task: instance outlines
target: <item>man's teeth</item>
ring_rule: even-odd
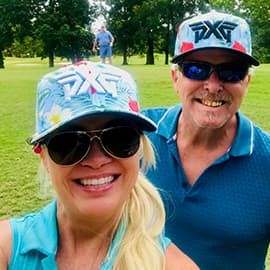
[[[222,101],[216,101],[204,100],[203,98],[202,103],[203,104],[210,107],[217,107],[222,105]]]
[[[111,182],[114,179],[113,176],[109,176],[109,177],[98,178],[94,179],[88,179],[80,180],[80,184],[84,185],[85,186],[99,186],[104,185]]]

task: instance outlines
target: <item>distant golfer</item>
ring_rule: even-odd
[[[114,42],[114,38],[110,31],[106,30],[106,28],[104,24],[101,25],[101,30],[97,33],[93,44],[93,52],[96,52],[98,47],[99,47],[100,53],[100,57],[102,61],[102,63],[105,63],[106,61],[106,57],[107,57],[110,64],[112,64],[112,47]]]

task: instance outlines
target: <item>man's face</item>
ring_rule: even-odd
[[[223,127],[235,114],[239,108],[246,93],[250,79],[250,75],[243,76],[242,80],[231,82],[224,82],[219,77],[216,71],[213,71],[208,78],[201,80],[196,80],[189,78],[183,74],[183,71],[176,71],[173,76],[174,84],[176,90],[180,97],[183,107],[183,109],[181,117],[200,128],[214,128],[212,129]],[[243,59],[241,59],[236,55],[224,50],[213,49],[211,50],[206,50],[193,53],[185,57],[184,62],[199,62],[214,65],[214,66],[227,63],[232,63],[232,70],[239,64],[243,63]],[[190,69],[191,75],[197,74],[198,69]]]

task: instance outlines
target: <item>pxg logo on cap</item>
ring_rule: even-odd
[[[171,62],[176,63],[181,61],[184,56],[195,51],[209,49],[225,49],[237,54],[245,59],[249,63],[256,66],[260,63],[252,56],[251,37],[249,25],[245,20],[239,17],[228,14],[212,11],[206,14],[200,15],[182,22],[179,26],[175,46],[175,55]]]

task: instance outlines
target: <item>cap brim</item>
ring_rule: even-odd
[[[182,61],[184,57],[185,57],[193,53],[194,52],[206,50],[219,49],[228,51],[241,57],[245,59],[245,61],[252,65],[257,66],[260,64],[258,60],[251,56],[236,50],[228,48],[218,47],[209,47],[205,48],[199,48],[183,53],[180,55],[173,57],[174,58],[170,61],[173,63],[178,63]]]
[[[113,118],[115,117],[121,119],[125,119],[127,123],[130,123],[130,125],[135,125],[143,131],[155,131],[156,129],[156,124],[150,119],[143,115],[139,113],[130,112],[112,111],[108,111],[99,111],[91,113],[82,113],[81,115],[77,115],[76,117],[63,121],[60,122],[59,125],[55,125],[50,129],[46,130],[46,131],[39,134],[35,134],[31,137],[27,139],[27,142],[32,145],[46,138],[47,136],[61,127],[65,126],[66,124],[70,124],[70,122],[78,120],[82,118],[85,118],[97,116],[109,116]]]

